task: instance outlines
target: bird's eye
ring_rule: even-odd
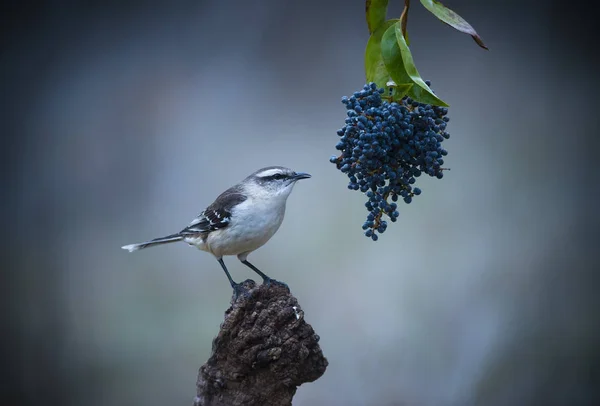
[[[264,177],[263,176],[263,180],[268,181],[281,180],[289,178],[287,177],[289,176],[283,173],[275,173],[275,174]]]

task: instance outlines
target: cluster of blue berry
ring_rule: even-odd
[[[392,102],[390,97],[384,95],[384,89],[378,89],[374,83],[368,83],[362,90],[342,99],[347,109],[346,125],[336,133],[341,137],[335,149],[342,151],[340,156],[333,156],[329,159],[343,173],[349,177],[348,189],[364,192],[368,199],[365,205],[369,213],[363,227],[366,236],[376,241],[378,237],[377,233],[383,233],[387,227],[387,222],[381,218],[385,213],[393,223],[397,220],[399,215],[397,203],[399,197],[409,204],[413,197],[421,193],[420,189],[413,186],[416,178],[423,173],[442,179],[444,159],[448,152],[441,147],[442,140],[450,138],[446,130],[448,108],[423,104],[405,97],[399,102]],[[430,87],[430,81],[425,82]]]

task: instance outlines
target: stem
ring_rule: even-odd
[[[401,27],[403,35],[408,45],[409,41],[407,34],[407,22],[408,14],[410,6],[410,0],[405,0],[405,5],[402,13],[400,19],[401,23]]]

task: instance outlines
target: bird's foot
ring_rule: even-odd
[[[286,283],[267,277],[265,278],[263,278],[263,284],[269,287],[273,285],[276,285],[281,286],[287,289],[289,293],[290,289],[289,287]]]
[[[233,294],[232,296],[233,302],[237,302],[238,298],[242,298],[246,299],[251,296],[251,292],[256,286],[256,282],[250,279],[248,279],[239,283],[232,283],[231,285],[233,290]]]
[[[237,301],[238,298],[243,295],[247,293],[247,289],[244,287],[243,283],[237,283],[233,285],[232,284],[233,291],[233,295],[234,301]]]

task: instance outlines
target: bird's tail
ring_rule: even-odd
[[[154,239],[153,240],[141,243],[127,245],[120,247],[123,249],[132,252],[139,250],[156,245],[171,243],[175,242],[180,241],[185,237],[179,234],[174,234],[167,236],[163,237]]]

